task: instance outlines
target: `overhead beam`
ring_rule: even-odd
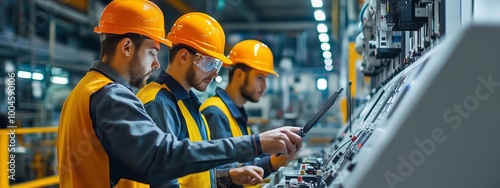
[[[189,12],[193,12],[193,9],[182,1],[180,0],[164,0],[166,3],[170,5],[181,13],[184,14]]]
[[[257,31],[255,30],[264,31],[287,31],[291,30],[295,31],[300,30],[312,29],[316,30],[317,24],[319,23],[312,21],[304,21],[300,22],[260,22],[252,23],[230,22],[220,23],[225,31],[240,30]],[[331,26],[327,23],[327,27]]]
[[[87,15],[73,10],[69,8],[63,3],[61,3],[61,4],[56,1],[39,0],[35,0],[36,4],[43,8],[45,12],[44,12],[48,17],[52,16],[59,15],[68,19],[76,21],[76,22],[85,24],[89,23],[89,19]]]

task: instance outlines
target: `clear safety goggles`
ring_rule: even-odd
[[[219,72],[223,64],[224,63],[220,60],[219,59],[203,55],[199,53],[195,53],[196,59],[194,62],[201,70],[207,73],[209,73],[215,70],[216,70],[217,74]]]

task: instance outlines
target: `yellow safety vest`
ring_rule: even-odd
[[[210,106],[215,106],[219,108],[225,115],[227,117],[232,134],[233,137],[237,137],[244,136],[242,131],[235,118],[234,118],[226,104],[224,103],[220,97],[214,96],[215,97],[211,97],[204,102],[200,108],[201,111]],[[254,186],[246,185],[242,185],[246,188],[257,188],[262,187],[258,185]],[[251,135],[251,131],[249,127],[247,125],[246,127],[248,135]]]
[[[101,73],[96,71],[89,71],[80,81],[67,98],[63,106],[58,131],[58,143],[57,152],[60,187],[67,188],[109,187],[110,181],[109,157],[100,142],[95,133],[90,115],[90,96],[94,93],[113,81],[109,78]],[[83,154],[82,145],[86,148]]]
[[[179,184],[181,188],[211,188],[211,183],[216,181],[215,177],[210,177],[210,170],[202,172],[187,175],[178,179]],[[199,130],[196,122],[185,105],[182,100],[178,100],[177,103],[185,120],[187,127],[189,138],[191,142],[195,142],[202,141],[203,139]],[[161,89],[165,89],[171,92],[171,90],[164,84],[160,84],[156,82],[151,82],[143,88],[137,93],[137,97],[145,104],[155,99],[157,94]],[[128,180],[124,181],[123,180],[119,182],[120,188],[130,187],[137,188],[146,188],[150,186],[145,184]],[[201,115],[205,125],[207,132],[207,137],[210,141],[210,133],[207,121],[203,115]],[[121,186],[122,181],[125,186]],[[115,188],[119,186],[117,185]]]
[[[244,136],[242,131],[235,118],[234,118],[226,104],[224,103],[220,97],[214,96],[215,97],[211,97],[204,102],[200,108],[202,110],[210,106],[215,106],[219,108],[226,116],[229,122],[229,124],[232,134],[233,137],[237,137]],[[247,125],[247,132],[249,136],[252,133]]]

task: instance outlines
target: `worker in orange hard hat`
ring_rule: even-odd
[[[177,19],[168,35],[168,39],[173,45],[170,51],[169,65],[167,69],[161,72],[158,78],[141,89],[137,94],[138,98],[142,101],[147,112],[162,131],[172,134],[179,140],[188,139],[193,142],[210,140],[210,136],[206,121],[199,111],[200,102],[190,88],[194,88],[200,91],[204,91],[212,80],[218,73],[223,63],[232,64],[231,60],[223,55],[225,43],[225,34],[219,23],[207,14],[196,12],[192,12],[183,15]],[[217,187],[217,177],[221,182],[225,180],[224,175],[238,184],[248,183],[253,184],[261,182],[263,170],[258,167],[249,166],[231,169],[220,169],[217,176],[215,169],[188,175],[172,181],[166,181],[161,187],[191,187],[204,188]],[[145,184],[129,181],[121,181],[117,187],[141,187]],[[220,171],[228,171],[221,174]],[[238,181],[241,179],[246,181]]]
[[[252,134],[247,124],[248,117],[243,106],[247,101],[254,102],[258,102],[263,93],[266,88],[266,80],[269,74],[279,76],[274,70],[274,61],[272,52],[266,44],[256,40],[245,40],[236,44],[230,51],[229,58],[233,61],[233,65],[229,67],[228,75],[230,80],[224,91],[221,87],[216,89],[216,95],[206,100],[201,107],[202,112],[207,119],[212,139],[236,137]],[[280,167],[286,165],[290,157],[283,155],[277,156],[273,155],[260,158],[256,158],[253,162],[246,163],[243,165],[256,165],[264,168],[264,177],[275,171]],[[241,164],[233,164],[228,167],[238,166]],[[225,165],[220,168],[226,168],[229,166]]]
[[[58,134],[57,153],[60,188],[114,187],[122,178],[149,184],[154,187],[169,179],[174,179],[192,173],[205,171],[223,164],[239,161],[248,161],[263,153],[282,152],[286,154],[295,152],[301,145],[301,138],[295,135],[297,128],[287,127],[260,134],[240,138],[193,142],[187,140],[179,141],[171,134],[165,133],[160,129],[146,112],[143,105],[133,92],[131,86],[141,88],[154,69],[160,68],[157,56],[161,43],[171,46],[171,42],[165,38],[163,13],[154,3],[144,0],[115,0],[106,6],[101,16],[99,25],[94,31],[101,34],[101,53],[100,60],[95,61],[91,68],[75,87],[66,99],[61,114]]]

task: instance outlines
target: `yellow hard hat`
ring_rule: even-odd
[[[171,41],[174,46],[179,44],[183,44],[192,47],[200,52],[212,57],[216,58],[220,60],[226,65],[233,65],[232,61],[224,55],[225,40],[225,36],[224,31],[219,23],[215,19],[208,15],[204,13],[196,12],[192,12],[183,15],[177,19],[167,37],[167,39]]]
[[[265,44],[259,41],[255,40],[245,40],[236,44],[231,50],[229,54],[229,59],[231,59],[235,64],[240,63],[244,64],[252,68],[272,74],[278,77],[279,76],[274,70],[274,61],[272,52],[269,47]]]
[[[114,0],[106,6],[101,15],[99,26],[94,28],[94,32],[102,34],[117,34],[119,35],[129,33],[134,33],[146,36],[156,41],[164,44],[170,47],[172,44],[169,40],[165,39],[164,20],[163,14],[160,8],[152,2],[148,0]]]

